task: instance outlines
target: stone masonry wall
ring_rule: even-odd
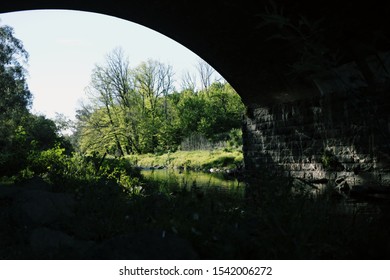
[[[245,167],[249,172],[258,173],[265,171],[273,174],[297,177],[308,180],[345,178],[351,186],[371,183],[390,186],[390,104],[387,91],[383,90],[379,93],[369,93],[363,90],[358,93],[342,94],[329,94],[320,98],[306,100],[285,104],[249,109],[244,119],[243,127],[244,155]]]

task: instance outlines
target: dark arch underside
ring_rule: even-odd
[[[106,2],[67,0],[47,1],[43,0],[31,1],[14,0],[3,2],[0,6],[0,12],[5,12],[40,9],[67,9],[94,12],[114,16],[141,24],[168,36],[192,50],[207,61],[229,81],[241,96],[245,104],[264,104],[287,101],[303,98],[313,93],[314,83],[304,75],[291,76],[291,66],[303,59],[302,47],[296,47],[296,42],[281,37],[293,34],[288,23],[292,23],[304,33],[309,35],[311,28],[317,24],[321,34],[318,39],[329,55],[342,54],[340,63],[359,60],[374,52],[389,50],[390,26],[387,21],[390,10],[390,3],[377,5],[367,1],[311,1],[307,0],[293,1],[236,1],[232,0],[200,1],[166,0],[160,1],[150,0],[138,1],[130,0],[125,2],[115,0]],[[265,18],[268,24],[264,24]],[[305,21],[309,23],[306,27]],[[272,17],[267,19],[267,15]]]

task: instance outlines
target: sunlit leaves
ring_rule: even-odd
[[[203,73],[203,89],[199,91],[187,88],[175,93],[173,85],[174,77],[172,67],[155,60],[149,60],[131,68],[128,60],[121,49],[116,49],[106,57],[106,63],[102,65],[97,65],[93,71],[90,85],[87,90],[90,105],[79,111],[78,118],[78,129],[76,133],[80,150],[90,154],[96,152],[102,154],[107,153],[118,156],[133,154],[168,152],[176,150],[184,138],[194,133],[199,133],[211,140],[221,140],[219,135],[224,134],[225,139],[230,129],[241,127],[241,115],[243,111],[243,105],[239,97],[228,83],[212,82],[211,78],[214,70],[203,63],[199,71]]]

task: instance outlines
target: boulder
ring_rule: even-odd
[[[48,225],[74,216],[75,200],[71,194],[63,193],[53,193],[40,190],[30,190],[21,192],[14,202],[13,209],[13,219],[16,224],[22,226],[27,226]]]
[[[46,191],[50,192],[53,191],[53,185],[50,184],[45,181],[40,177],[34,177],[32,178],[21,182],[21,186],[26,189],[31,190],[37,190]]]
[[[0,199],[14,199],[23,189],[19,187],[13,186],[4,185],[0,185]]]
[[[86,258],[91,259],[108,259],[113,260],[136,259],[195,259],[199,258],[189,242],[172,233],[167,233],[164,231],[144,231],[140,232],[117,236],[102,242],[99,246],[93,248],[87,252]]]
[[[93,245],[93,241],[83,241],[77,240],[69,235],[63,232],[44,227],[38,227],[32,231],[30,238],[30,245],[33,252],[36,258],[50,258],[67,258],[78,259],[82,257],[83,253]]]
[[[32,231],[30,238],[30,245],[34,253],[43,255],[54,254],[52,255],[58,254],[61,248],[71,247],[75,247],[75,240],[70,236],[60,231],[54,230],[44,227],[38,227]]]

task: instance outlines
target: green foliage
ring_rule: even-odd
[[[23,66],[27,62],[28,54],[24,49],[21,41],[14,37],[14,33],[12,28],[8,26],[0,26],[0,119],[0,175],[12,175],[23,166],[25,158],[25,152],[21,147],[25,140],[26,136],[26,131],[22,124],[24,116],[28,115],[27,107],[31,101],[31,94],[28,89],[25,79],[25,70]]]
[[[27,106],[31,103],[31,94],[26,84],[24,64],[27,62],[28,54],[25,50],[21,41],[14,37],[14,32],[12,28],[8,26],[0,26],[0,91],[1,95],[0,104],[0,111],[10,114],[11,111],[18,110],[25,111]]]
[[[107,152],[111,155],[120,156],[133,154],[154,153],[161,153],[177,150],[179,145],[184,139],[196,134],[201,135],[211,142],[226,141],[229,137],[229,131],[234,128],[239,129],[241,125],[241,118],[244,108],[240,98],[229,84],[225,83],[215,82],[200,91],[186,89],[180,92],[173,92],[172,82],[173,76],[171,67],[156,61],[149,60],[132,69],[122,51],[114,50],[107,58],[106,65],[96,67],[93,72],[91,84],[88,91],[92,106],[79,111],[77,128],[78,146],[81,151],[87,153],[97,152],[102,155]]]
[[[69,143],[62,137],[57,134],[57,128],[53,121],[48,119],[43,116],[37,116],[28,113],[16,120],[19,125],[15,127],[13,131],[12,130],[8,132],[9,137],[6,137],[0,140],[6,143],[3,147],[4,151],[0,157],[0,165],[4,164],[2,169],[3,175],[13,175],[27,166],[29,153],[37,153],[53,147],[57,144],[67,148],[67,152],[71,152],[72,149]],[[15,120],[9,120],[9,122],[13,122]]]
[[[229,133],[229,138],[228,143],[229,147],[238,149],[236,148],[242,147],[243,143],[242,136],[242,131],[241,129],[233,128]]]
[[[90,156],[85,156],[75,152],[71,155],[65,155],[65,149],[58,146],[47,150],[30,153],[29,158],[28,172],[23,171],[30,176],[40,176],[48,179],[53,184],[60,188],[66,188],[80,191],[82,189],[100,184],[118,186],[127,191],[134,191],[133,188],[142,184],[139,182],[140,172],[132,166],[128,160],[112,158],[101,157],[96,153]]]
[[[64,149],[58,146],[51,149],[42,151],[34,151],[30,153],[29,158],[29,168],[34,174],[41,175],[47,173],[53,174],[60,173],[62,168],[64,167],[64,159],[63,152],[64,154]]]
[[[31,103],[31,95],[26,82],[26,71],[24,67],[28,59],[28,53],[24,50],[22,42],[14,37],[12,28],[8,26],[0,26],[0,113],[0,176],[11,176],[26,168],[29,155],[52,148],[58,143],[71,149],[69,143],[62,137],[58,136],[58,130],[54,122],[43,116],[37,116],[29,113],[28,108]]]

